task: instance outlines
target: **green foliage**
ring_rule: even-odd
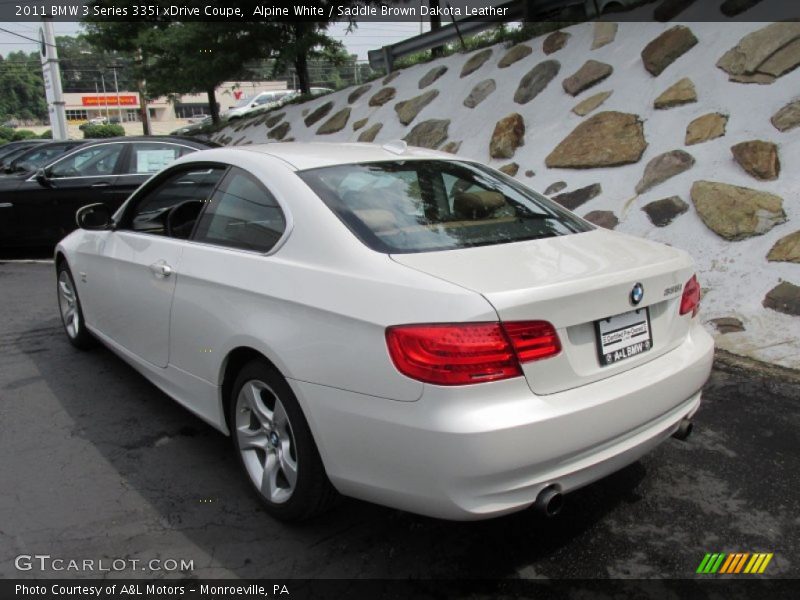
[[[11,141],[20,141],[39,137],[36,133],[30,130],[22,129],[18,129],[20,130],[15,130],[12,136]]]
[[[133,77],[132,66],[134,58],[133,52],[111,51],[99,50],[92,45],[86,35],[81,34],[76,36],[57,36],[56,41],[62,78],[62,85],[65,92],[87,92],[102,91],[102,85],[104,81],[107,91],[114,90],[114,70],[117,76],[117,85],[120,90],[136,90],[136,82]],[[86,65],[92,65],[89,70]]]
[[[0,140],[6,141],[10,141],[14,135],[15,129],[8,127],[0,127]]]
[[[125,132],[124,128],[118,124],[109,124],[105,125],[99,124],[90,124],[83,129],[84,139],[107,138],[111,137],[124,136]]]
[[[4,118],[13,117],[22,120],[43,120],[47,118],[47,108],[41,69],[38,52],[27,53],[20,51],[10,53],[4,58],[0,56],[0,116]]]
[[[42,139],[52,139],[52,130],[48,129],[38,136]]]

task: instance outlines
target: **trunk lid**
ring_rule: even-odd
[[[546,320],[557,328],[563,351],[555,357],[524,364],[523,371],[533,393],[544,395],[584,385],[619,373],[654,359],[679,345],[688,334],[690,315],[679,316],[679,308],[683,287],[693,272],[692,260],[685,252],[654,242],[602,229],[588,232],[524,242],[437,252],[391,255],[396,262],[482,294],[494,307],[501,321]],[[598,351],[597,321],[647,307],[652,344],[649,350],[604,366]],[[634,306],[629,298],[636,283],[642,284],[644,292],[641,302]]]

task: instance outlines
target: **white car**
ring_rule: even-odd
[[[83,349],[97,338],[185,407],[230,437],[249,480],[271,514],[284,519],[304,518],[326,509],[338,493],[447,520],[488,518],[534,506],[549,515],[558,511],[564,494],[630,464],[671,435],[686,437],[712,365],[713,341],[696,319],[701,292],[689,256],[680,250],[594,226],[510,178],[479,163],[394,142],[386,145],[287,143],[204,150],[179,159],[139,188],[113,216],[100,204],[79,210],[80,229],[59,242],[55,253],[60,311],[70,342]]]
[[[255,111],[266,110],[280,106],[282,100],[295,93],[291,90],[279,90],[275,91],[268,91],[262,92],[254,96],[246,98],[240,101],[232,108],[225,112],[224,118],[228,120],[235,120],[243,117]]]

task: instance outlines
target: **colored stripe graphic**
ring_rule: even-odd
[[[730,571],[738,574],[742,569],[743,568],[746,561],[749,556],[749,553],[744,553],[740,555],[740,558],[736,565],[735,570],[731,569],[733,570]]]
[[[767,566],[771,560],[773,556],[773,553],[766,553],[764,559],[759,568],[758,572],[759,574],[764,573],[765,570]]]
[[[727,558],[720,569],[720,573],[727,573],[731,567],[738,555],[734,554],[729,554]]]
[[[773,553],[706,553],[696,572],[702,574],[738,574],[742,573],[747,574],[759,574],[763,573],[774,555]]]

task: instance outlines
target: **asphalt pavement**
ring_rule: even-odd
[[[699,563],[708,552],[767,552],[775,554],[763,577],[800,577],[800,444],[800,382],[757,369],[718,364],[707,386],[693,436],[686,443],[671,439],[637,463],[612,476],[567,496],[564,511],[550,520],[528,512],[489,521],[466,523],[440,521],[346,499],[331,513],[300,525],[284,525],[266,516],[238,469],[229,440],[174,403],[107,349],[78,352],[67,343],[57,314],[53,264],[0,263],[0,546],[0,577],[99,577],[101,572],[18,571],[16,556],[42,554],[69,559],[192,560],[192,569],[168,571],[141,570],[141,563],[115,575],[156,577],[379,578],[608,578],[694,577]]]

